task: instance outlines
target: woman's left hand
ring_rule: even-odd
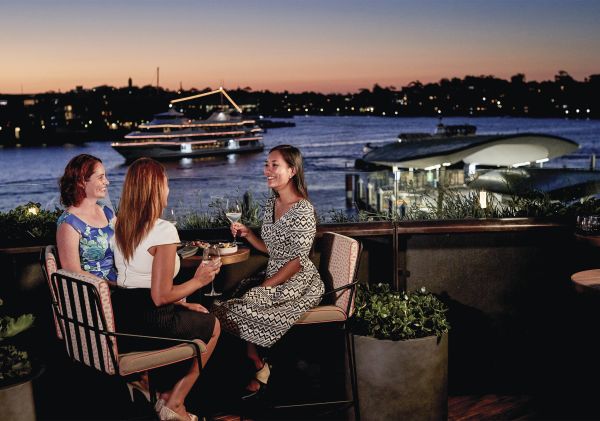
[[[183,306],[189,310],[201,313],[209,313],[208,309],[207,309],[202,305],[198,303],[179,302],[179,305]]]

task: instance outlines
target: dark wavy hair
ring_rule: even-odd
[[[64,175],[59,179],[59,184],[61,199],[61,203],[66,207],[73,206],[77,206],[82,202],[85,197],[85,187],[84,182],[89,180],[94,171],[97,164],[103,162],[98,158],[88,154],[80,154],[71,159],[65,168]]]
[[[291,179],[300,195],[305,199],[308,200],[308,191],[304,177],[303,162],[303,158],[299,149],[293,146],[285,144],[274,146],[269,152],[279,151],[288,166],[295,169],[296,173]],[[276,197],[278,192],[273,191]]]

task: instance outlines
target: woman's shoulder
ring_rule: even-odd
[[[158,218],[154,224],[154,225],[151,230],[151,231],[156,232],[177,232],[176,228],[175,227],[172,223],[167,221],[160,218]]]
[[[308,199],[302,198],[296,202],[296,207],[299,211],[304,212],[311,211],[309,212],[314,212],[314,207],[311,202]]]
[[[110,222],[113,218],[115,215],[113,209],[112,209],[108,206],[104,204],[98,203],[98,206],[100,206],[108,221]]]
[[[57,225],[60,225],[64,222],[72,215],[68,210],[64,210],[57,220]]]
[[[165,220],[158,218],[154,225],[150,230],[148,234],[148,238],[155,240],[159,240],[160,242],[172,240],[174,242],[179,242],[179,238],[177,230],[173,224]]]
[[[74,214],[69,211],[69,209],[65,209],[62,213],[57,220],[57,227],[60,227],[64,223],[70,225],[79,231],[80,229],[85,228],[85,223],[79,218]]]

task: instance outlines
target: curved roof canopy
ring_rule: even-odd
[[[534,194],[542,192],[548,194],[552,199],[571,200],[589,195],[597,194],[600,189],[600,172],[595,171],[571,169],[537,168],[515,168],[511,169],[495,169],[483,173],[467,185],[473,189],[480,189],[498,193],[513,195],[523,195]]]
[[[394,142],[375,149],[363,156],[364,161],[374,164],[406,168],[423,169],[439,165],[450,165],[461,162],[469,164],[496,166],[511,166],[519,163],[530,162],[543,159],[550,159],[570,153],[578,149],[578,144],[573,141],[561,137],[534,133],[517,133],[519,134],[458,136],[448,137],[433,137],[407,142]]]

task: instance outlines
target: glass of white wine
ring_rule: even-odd
[[[214,245],[213,247],[215,251],[215,254],[211,260],[210,253],[210,248],[203,248],[203,264],[211,265],[216,266],[220,261],[220,255],[218,246]],[[204,294],[207,296],[213,297],[222,295],[222,293],[216,291],[214,287],[214,277],[211,283],[211,291]]]
[[[175,225],[177,224],[177,213],[175,209],[176,208],[168,207],[163,210],[163,219]]]
[[[226,203],[225,215],[229,221],[233,224],[237,222],[241,219],[242,213],[241,206],[238,201],[234,200],[227,200]],[[237,236],[233,235],[233,245],[237,245],[236,237]]]

